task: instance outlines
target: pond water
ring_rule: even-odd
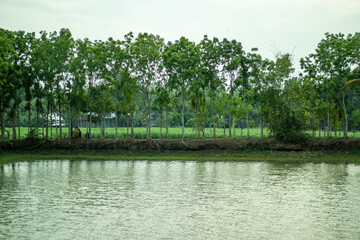
[[[0,168],[0,239],[176,239],[360,239],[360,165],[313,164],[309,163],[297,164],[229,162],[145,161],[82,161],[54,160],[48,161],[20,162],[6,165]]]

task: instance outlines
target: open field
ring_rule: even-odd
[[[160,134],[160,128],[158,127],[151,128],[151,133],[152,139],[164,139],[166,132],[165,128],[162,129],[162,137]],[[182,128],[169,128],[169,139],[181,139],[182,132]],[[134,128],[134,133],[135,139],[146,139],[146,128],[142,127],[137,127],[139,128]],[[242,134],[240,129],[233,130],[232,131],[232,137],[239,138],[244,137],[242,138],[247,138],[247,129],[243,129]],[[105,139],[116,139],[115,128],[105,128]],[[185,139],[196,139],[196,132],[191,128],[185,128]],[[227,128],[224,135],[224,129],[216,128],[216,134],[217,138],[227,138],[229,135],[229,131]],[[250,138],[260,138],[260,128],[250,128]],[[118,139],[125,139],[127,136],[127,128],[118,128]],[[100,128],[91,128],[91,137],[96,139],[100,139]],[[20,134],[21,132],[20,138],[23,139],[28,136],[28,128],[24,127],[20,127]],[[213,129],[207,128],[205,131],[205,138],[213,138]],[[63,138],[68,138],[68,128],[62,128],[62,134]],[[349,132],[349,137],[353,137],[360,138],[360,132],[352,133],[354,132]],[[57,135],[55,127],[52,130],[52,138],[55,139]],[[82,135],[83,139],[87,131],[87,128],[81,128]],[[43,129],[39,127],[39,137],[42,138],[43,134]],[[264,128],[264,137],[268,136],[268,130]],[[340,130],[337,135],[339,137],[343,136]],[[325,132],[321,131],[321,137],[324,137],[324,133]],[[7,128],[10,134],[10,139],[12,130]],[[318,137],[318,130],[315,135]],[[332,132],[332,136],[335,136],[334,132]],[[50,132],[49,128],[49,136],[51,136]],[[129,134],[131,134],[130,129],[129,130]],[[311,135],[311,132],[308,133]]]

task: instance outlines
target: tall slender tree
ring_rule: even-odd
[[[200,43],[201,58],[202,72],[204,78],[204,82],[202,85],[203,89],[203,93],[205,96],[205,87],[209,88],[209,93],[211,100],[211,104],[213,121],[212,126],[213,124],[213,138],[216,138],[216,114],[215,101],[220,87],[224,84],[222,80],[219,76],[219,72],[221,64],[220,60],[221,48],[221,42],[216,38],[210,39],[205,35],[203,39]],[[204,109],[203,111],[204,115],[205,113]],[[205,116],[204,121],[205,123]],[[202,105],[205,106],[205,104]]]
[[[229,109],[228,113],[229,113],[228,119],[229,123],[229,137],[232,137],[231,130],[232,123],[231,110],[231,104],[235,89],[235,80],[239,79],[241,75],[241,67],[240,63],[244,60],[244,52],[241,43],[234,40],[230,41],[225,38],[221,43],[221,52],[220,56],[222,67],[222,73],[228,84],[229,100]]]
[[[137,77],[142,95],[145,111],[147,131],[147,140],[151,139],[151,113],[152,91],[153,86],[154,88],[154,83],[160,80],[160,73],[162,69],[161,64],[162,66],[161,56],[165,46],[164,41],[160,36],[151,34],[144,33],[140,33],[133,43],[132,43],[130,51],[133,58],[134,63],[133,68],[134,72],[132,73]]]
[[[186,138],[184,132],[185,125],[185,121],[184,117],[187,93],[191,82],[196,76],[198,71],[198,66],[200,59],[199,49],[194,42],[190,41],[184,37],[181,37],[180,40],[176,40],[175,43],[169,43],[166,50],[163,55],[164,62],[167,72],[169,76],[169,84],[174,91],[180,95],[182,107],[181,108],[182,139]]]

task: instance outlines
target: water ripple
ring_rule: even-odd
[[[360,218],[360,165],[246,163],[226,162],[188,162],[174,161],[170,162],[134,161],[36,161],[11,164],[0,170],[0,239],[241,239],[360,239],[360,230],[357,225]]]

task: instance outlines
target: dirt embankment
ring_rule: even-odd
[[[28,139],[9,141],[4,141],[0,142],[0,151],[22,151],[38,149],[47,150],[134,150],[187,150],[191,151],[206,150],[263,150],[286,151],[338,150],[360,150],[360,139],[356,138],[318,138],[312,139],[308,142],[303,144],[289,144],[277,142],[270,138],[262,139],[198,139],[176,140],[165,139],[157,140],[133,140],[129,139],[113,140],[85,139],[44,140],[36,139]]]

